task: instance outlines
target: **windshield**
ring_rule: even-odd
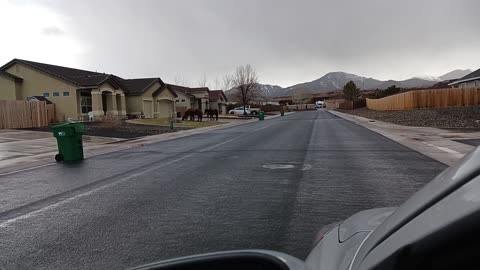
[[[0,0],[2,35],[0,63],[0,269],[122,269],[160,260],[202,253],[241,249],[264,249],[284,252],[305,261],[318,232],[324,225],[342,221],[365,209],[398,206],[451,164],[455,163],[480,143],[479,77],[480,41],[478,12],[480,4],[475,1],[279,1],[238,1],[196,0],[166,1],[90,0],[78,1],[44,0],[20,1]],[[351,227],[362,229],[361,223]]]

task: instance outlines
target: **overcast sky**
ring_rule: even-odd
[[[165,82],[174,82],[175,77],[182,78],[194,86],[205,74],[212,88],[214,79],[234,70],[237,65],[252,64],[258,72],[261,82],[286,86],[316,79],[331,71],[343,71],[380,79],[404,79],[419,75],[439,75],[458,68],[480,69],[480,0],[395,0],[332,1],[228,0],[157,1],[97,0],[68,1],[62,0],[16,1],[0,0],[0,21],[2,35],[0,45],[0,62],[5,63],[14,58],[18,58],[115,74],[126,78],[160,76]]]

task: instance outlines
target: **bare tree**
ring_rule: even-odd
[[[191,85],[189,81],[187,80],[182,76],[178,76],[177,74],[174,78],[174,83],[177,85],[189,87]]]
[[[220,84],[220,79],[219,81],[218,77],[216,77],[213,83],[214,87],[215,91],[216,90],[220,89],[221,85]]]
[[[227,91],[231,89],[232,87],[232,75],[230,74],[225,74],[223,77],[223,81],[222,90]]]
[[[207,87],[208,83],[207,82],[207,78],[205,73],[204,73],[202,78],[198,81],[198,86],[201,87]]]
[[[246,114],[246,106],[254,97],[258,96],[260,87],[258,82],[258,78],[255,70],[252,66],[248,64],[249,65],[241,66],[237,67],[232,77],[232,83],[237,96],[241,101],[243,105],[244,110],[244,114]]]

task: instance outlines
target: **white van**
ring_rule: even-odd
[[[324,101],[316,101],[315,103],[315,107],[316,109],[320,108],[324,108],[325,106],[325,105]]]

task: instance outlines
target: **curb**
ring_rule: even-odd
[[[196,128],[161,134],[120,141],[113,143],[102,144],[88,147],[84,147],[85,158],[88,158],[100,155],[142,146],[155,143],[172,140],[199,134],[205,133],[210,131],[223,129],[242,125],[259,121],[258,119],[251,119],[247,120],[242,120],[242,122],[231,122],[224,124],[206,127]],[[24,163],[7,166],[0,168],[0,176],[33,169],[41,167],[54,165],[57,164],[52,157],[58,152],[49,152],[34,156],[39,160],[31,161],[27,161]],[[265,120],[275,119],[282,115],[273,115],[275,116],[268,116]],[[292,112],[284,114],[287,115],[292,113]]]
[[[448,166],[452,166],[470,152],[476,148],[438,136],[443,132],[437,128],[425,127],[419,127],[403,126],[389,123],[377,120],[370,119],[363,117],[340,112],[332,110],[327,110],[332,114],[346,120],[368,129],[400,144]],[[387,128],[380,126],[382,125],[387,126]],[[446,147],[443,145],[449,145]]]

